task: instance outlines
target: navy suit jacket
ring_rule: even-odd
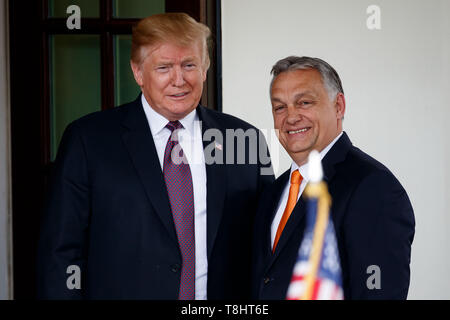
[[[410,255],[415,225],[413,210],[405,190],[389,170],[380,163],[352,145],[345,131],[322,160],[324,179],[327,183],[332,198],[331,215],[336,231],[342,270],[344,295],[345,299],[406,299],[410,280]],[[257,299],[285,299],[305,227],[306,213],[305,202],[301,196],[287,223],[274,253],[272,255],[270,236],[270,229],[282,191],[288,182],[290,170],[288,170],[263,192],[257,212],[254,237],[253,282],[253,297]],[[367,280],[374,272],[366,269],[373,264],[380,268],[381,288],[369,290]]]
[[[38,254],[38,298],[53,299],[177,299],[178,295],[182,260],[163,176],[150,129],[139,97],[136,101],[110,110],[95,113],[82,118],[69,125],[64,134],[55,163],[49,196],[42,224]],[[250,298],[250,285],[251,259],[251,234],[259,192],[274,180],[273,175],[261,175],[260,171],[263,166],[259,157],[255,163],[235,164],[206,163],[207,187],[207,241],[208,275],[207,289],[208,299]],[[199,106],[197,111],[202,124],[202,131],[217,129],[225,136],[225,129],[256,129],[247,123],[234,117]],[[66,283],[71,274],[66,272],[69,265],[77,265],[81,271],[81,289],[69,290]],[[224,138],[219,148],[210,147],[210,141],[204,141],[205,151],[224,160],[229,142]],[[246,146],[246,151],[260,151]],[[260,143],[265,148],[265,140]],[[265,167],[272,167],[269,162]]]

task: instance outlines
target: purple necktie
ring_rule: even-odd
[[[168,140],[165,151],[163,172],[178,240],[182,258],[181,278],[180,282],[179,295],[179,300],[191,300],[195,299],[195,246],[194,223],[194,202],[192,178],[190,168],[182,149],[178,142],[177,129],[183,128],[179,121],[171,121],[165,126],[173,132]]]

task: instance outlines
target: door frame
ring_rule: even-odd
[[[12,299],[13,295],[12,278],[13,280],[12,267],[12,225],[11,202],[11,161],[10,138],[10,121],[9,68],[9,49],[8,16],[8,1],[0,0],[0,50],[1,54],[0,65],[0,75],[3,75],[0,79],[0,123],[0,300]]]

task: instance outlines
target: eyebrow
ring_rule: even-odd
[[[160,60],[160,62],[165,63],[173,63],[173,59],[166,57],[161,57]],[[189,57],[185,57],[181,62],[183,63],[189,61],[194,61],[196,58],[196,56],[187,56]]]
[[[315,97],[315,94],[311,91],[304,91],[306,92],[301,92],[295,95],[294,98],[296,100],[301,98],[307,95],[309,95],[313,97]],[[283,103],[283,101],[276,97],[272,97],[271,100],[273,102],[278,102]]]
[[[307,95],[309,95],[315,97],[315,94],[311,91],[304,91],[306,92],[302,92],[295,95],[295,99],[298,99],[303,97]]]
[[[281,99],[275,98],[271,98],[271,102],[276,102],[283,103],[283,101],[279,100]]]

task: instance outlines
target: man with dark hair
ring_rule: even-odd
[[[279,140],[293,161],[291,168],[279,177],[262,195],[257,213],[254,237],[253,297],[259,299],[285,299],[305,227],[305,201],[300,197],[308,181],[308,155],[314,149],[320,153],[324,174],[332,199],[331,218],[335,227],[342,270],[344,295],[345,299],[406,299],[410,276],[410,256],[415,224],[413,212],[408,196],[399,182],[386,167],[354,146],[342,128],[342,124],[346,106],[343,88],[337,72],[326,62],[318,58],[290,56],[277,62],[272,69],[273,76],[270,92],[275,129],[279,130]]]
[[[57,156],[39,245],[38,266],[38,291],[40,298],[61,299],[239,299],[250,297],[251,245],[251,231],[259,193],[263,187],[273,181],[270,160],[261,162],[261,156],[267,151],[264,139],[258,134],[257,162],[244,164],[226,163],[209,159],[224,159],[229,146],[226,139],[211,141],[201,139],[209,129],[217,140],[229,130],[258,130],[247,123],[234,117],[216,112],[199,105],[209,63],[207,43],[211,31],[184,13],[166,13],[142,19],[133,29],[131,64],[135,79],[143,92],[135,101],[110,110],[88,115],[70,124],[64,134]],[[245,151],[255,150],[248,147]]]

